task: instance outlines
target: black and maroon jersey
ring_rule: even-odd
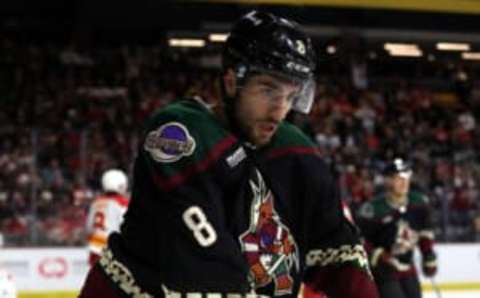
[[[158,297],[200,293],[206,295],[224,294],[229,295],[254,293],[274,297],[296,297],[301,283],[310,269],[347,266],[358,274],[369,276],[367,258],[355,229],[343,216],[336,185],[318,154],[313,143],[294,126],[283,122],[269,146],[256,149],[242,142],[221,124],[206,106],[195,100],[186,100],[171,104],[154,115],[149,122],[135,163],[132,196],[120,233],[110,237],[109,245],[100,262],[103,269],[127,294],[146,293]],[[345,284],[352,283],[346,275]]]
[[[396,207],[390,204],[385,193],[378,196],[371,201],[363,204],[359,209],[356,221],[362,232],[367,243],[367,247],[371,256],[372,267],[376,267],[379,258],[380,252],[387,252],[391,259],[396,261],[396,266],[390,266],[392,270],[382,270],[382,279],[395,278],[406,275],[416,275],[416,269],[414,267],[413,254],[417,246],[424,257],[430,258],[434,263],[433,244],[434,236],[432,218],[432,210],[427,196],[421,193],[414,191],[410,191],[407,196],[407,202],[406,206]]]

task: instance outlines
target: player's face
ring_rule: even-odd
[[[259,146],[267,144],[271,139],[277,129],[279,124],[283,121],[290,109],[293,101],[299,90],[299,85],[268,75],[256,75],[248,79],[245,86],[241,90],[236,102],[235,113],[235,117],[238,124],[250,142],[255,145]]]
[[[406,196],[409,190],[410,186],[410,179],[411,178],[400,175],[394,175],[388,179],[390,179],[390,188],[393,195],[397,197],[401,197]]]

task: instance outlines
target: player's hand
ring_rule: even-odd
[[[428,277],[432,277],[436,274],[437,270],[437,258],[434,252],[428,252],[430,253],[426,253],[423,255],[422,264],[422,268],[424,275]]]

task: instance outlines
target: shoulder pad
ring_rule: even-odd
[[[287,122],[283,122],[279,127],[277,132],[272,142],[273,146],[276,147],[297,146],[312,147],[316,147],[315,143],[305,134],[297,127]]]
[[[416,204],[429,204],[429,197],[426,195],[422,193],[414,191],[411,191],[409,194],[409,199],[411,203]]]
[[[151,157],[154,161],[164,163],[172,163],[188,156],[192,156],[193,160],[202,160],[212,147],[227,137],[229,134],[219,123],[208,110],[196,101],[180,101],[169,105],[159,111],[152,116],[147,123],[147,128],[144,139],[143,148]]]

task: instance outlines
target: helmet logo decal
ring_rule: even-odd
[[[250,211],[250,228],[239,236],[241,248],[250,268],[249,280],[253,288],[259,288],[267,286],[274,282],[275,296],[283,295],[292,293],[294,282],[290,273],[292,269],[299,270],[298,250],[294,239],[287,226],[283,224],[281,219],[274,207],[274,197],[271,191],[266,185],[259,171],[257,169],[255,178],[249,181],[253,196]]]
[[[166,163],[178,161],[180,159],[184,156],[188,156],[193,153],[196,145],[195,141],[191,136],[187,128],[183,125],[177,122],[170,122],[163,125],[156,130],[149,133],[146,138],[144,145],[144,149],[149,152],[153,159],[158,162],[162,162]]]
[[[286,63],[286,67],[289,69],[299,72],[307,73],[310,72],[310,68],[306,66],[296,63],[292,61],[290,61]]]
[[[236,74],[237,78],[240,78],[241,79],[245,77],[247,71],[247,67],[245,65],[241,65],[239,66],[238,66],[236,70]]]
[[[251,12],[244,17],[252,21],[253,25],[256,26],[260,25],[263,22],[262,19],[261,19],[256,16],[257,12],[255,11],[253,11]]]
[[[306,54],[306,48],[304,42],[301,40],[296,40],[296,49],[299,54],[304,55]]]

